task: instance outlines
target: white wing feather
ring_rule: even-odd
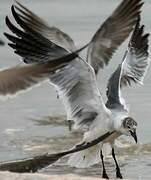
[[[50,78],[51,82],[55,85],[64,104],[67,112],[67,116],[69,120],[74,120],[75,124],[75,127],[79,127],[91,129],[95,127],[97,123],[98,119],[99,120],[100,124],[103,128],[103,123],[106,119],[103,119],[104,109],[104,104],[100,93],[97,86],[95,74],[93,68],[85,62],[80,59],[73,60],[70,64],[56,72],[56,73],[50,76]]]

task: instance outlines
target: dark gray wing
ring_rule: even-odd
[[[106,94],[108,99],[106,103],[106,107],[110,109],[118,109],[116,108],[121,109],[119,108],[125,109],[125,104],[121,97],[120,84],[121,76],[121,72],[122,68],[120,64],[119,67],[117,69],[112,75],[108,82],[107,90]]]
[[[112,56],[115,51],[128,36],[133,29],[133,27],[136,23],[138,15],[140,14],[140,10],[142,6],[143,5],[142,0],[123,0],[113,13],[101,26],[95,34],[92,39],[92,41],[88,49],[87,57],[87,61],[91,64],[95,71],[97,73],[99,69],[104,67],[104,65],[107,65]]]
[[[13,43],[9,43],[10,46],[14,49],[15,49],[15,53],[19,55],[25,59],[30,60],[34,62],[33,65],[24,67],[17,67],[5,70],[1,72],[0,73],[0,93],[3,94],[13,94],[17,92],[18,91],[26,89],[38,83],[44,79],[48,79],[49,75],[53,72],[53,73],[66,65],[71,61],[77,57],[78,57],[78,53],[87,46],[87,45],[77,50],[72,53],[67,52],[65,49],[55,44],[30,28],[29,26],[24,23],[16,13],[14,9],[14,7],[12,7],[12,11],[15,18],[15,19],[25,31],[23,31],[13,25],[8,18],[7,16],[6,19],[6,23],[10,30],[17,35],[17,37],[9,34],[8,33],[4,33],[4,35]],[[59,57],[58,58],[57,52],[62,52],[63,56]]]
[[[43,20],[39,17],[24,6],[20,3],[16,1],[15,9],[16,7],[17,11],[18,9],[19,15],[26,24],[33,30],[38,32],[51,41],[52,41],[56,44],[66,49],[67,50],[73,51],[77,49],[76,48],[74,42],[69,35],[68,35],[59,29],[55,27],[51,27]]]
[[[138,19],[136,26],[129,44],[128,49],[126,52],[122,62],[118,67],[109,80],[107,88],[107,94],[108,100],[106,104],[107,108],[114,109],[118,107],[124,108],[125,106],[124,101],[121,96],[121,90],[120,86],[126,85],[130,85],[132,81],[138,83],[142,83],[147,69],[150,61],[149,57],[148,48],[148,40],[149,34],[144,34],[144,26],[140,26],[140,19]]]
[[[88,44],[83,47],[82,48],[77,50],[72,53],[70,53],[63,48],[57,45],[46,38],[37,32],[33,30],[25,23],[24,23],[16,13],[14,8],[12,5],[12,10],[14,17],[17,22],[24,30],[25,31],[23,31],[16,27],[12,24],[8,17],[6,17],[6,23],[9,28],[13,33],[17,35],[17,37],[9,34],[8,33],[4,33],[4,35],[13,43],[9,43],[9,46],[16,50],[14,52],[24,58],[25,61],[31,61],[37,63],[46,63],[51,61],[58,60],[58,63],[62,63],[64,60],[64,56],[67,61],[72,59],[73,60],[75,58],[73,57],[78,57],[78,53],[82,50],[88,46]],[[61,55],[57,56],[59,55],[57,54],[63,54]]]
[[[59,46],[54,43],[37,32],[33,30],[19,17],[14,8],[14,6],[12,6],[12,12],[14,17],[16,21],[20,26],[23,30],[21,30],[13,25],[10,20],[6,16],[6,23],[8,27],[13,33],[17,35],[17,37],[6,33],[4,33],[7,38],[12,42],[12,43],[8,45],[15,49],[15,53],[23,57],[25,62],[46,62],[60,57],[68,54],[68,51],[67,51],[63,48]]]

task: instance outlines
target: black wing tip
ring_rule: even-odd
[[[130,51],[134,51],[139,58],[144,57],[146,59],[149,55],[149,51],[148,53],[149,47],[149,39],[150,33],[146,33],[145,30],[145,25],[143,24],[141,24],[141,16],[139,15],[134,29],[131,39],[129,43],[129,47]]]
[[[139,4],[140,8],[144,5],[145,2],[141,0],[140,0]]]
[[[12,4],[11,9],[12,15],[15,11],[15,6],[13,5]]]
[[[11,11],[14,18],[19,25],[21,22],[21,20],[18,14],[15,9],[16,9],[15,5],[12,5],[11,7]]]
[[[141,15],[139,14],[137,18],[136,27],[139,27],[140,26],[140,21],[141,21]],[[141,13],[141,12],[140,12]]]
[[[8,16],[5,17],[5,22],[7,26],[9,29],[10,30],[12,31],[12,24]]]
[[[7,15],[5,18],[5,23],[8,24],[6,23],[10,21]]]
[[[5,17],[5,22],[10,31],[12,31],[12,27],[13,25],[10,20],[8,16]]]
[[[12,43],[8,43],[8,47],[9,45],[12,49],[16,49],[16,45]]]
[[[11,35],[5,32],[3,33],[6,38],[9,39],[10,36],[11,38]]]
[[[146,33],[143,37],[147,39],[149,38],[150,34],[151,33]]]
[[[9,41],[9,34],[5,32],[3,34]]]
[[[137,46],[137,44],[140,44],[141,45],[144,41],[147,45],[148,43],[148,41],[147,41],[149,37],[149,35],[151,34],[147,33],[144,32],[145,26],[143,23],[141,26],[141,17],[142,16],[138,15],[135,27],[133,31],[129,45],[129,47],[133,46]]]
[[[12,48],[12,49],[16,49],[16,45],[12,39],[15,37],[5,32],[3,33],[4,35],[8,40],[12,42],[13,43],[8,43],[8,46]]]
[[[11,11],[14,18],[17,23],[20,24],[19,19],[20,19],[16,11],[15,10],[15,6],[13,4],[11,7]]]
[[[146,33],[144,32],[145,26],[146,25],[142,25],[138,28],[138,32],[136,41],[139,39],[142,41],[149,38],[150,34],[151,33]]]
[[[7,26],[10,30],[9,26],[9,23],[10,21],[7,15],[5,18],[6,27]],[[6,32],[2,33],[5,34],[5,33]]]

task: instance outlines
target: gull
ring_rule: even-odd
[[[116,178],[123,178],[116,158],[114,148],[116,139],[122,135],[132,136],[137,144],[137,133],[136,135],[137,122],[130,116],[130,112],[126,105],[121,93],[121,88],[129,85],[133,82],[137,84],[142,84],[150,62],[148,48],[149,50],[148,42],[149,34],[144,34],[144,25],[140,25],[140,16],[138,20],[126,51],[121,63],[119,65],[108,81],[107,90],[106,94],[108,99],[105,104],[97,87],[97,83],[94,69],[86,62],[80,61],[73,61],[67,66],[63,68],[66,72],[64,73],[60,71],[52,76],[51,79],[53,84],[58,87],[60,94],[63,99],[68,111],[75,121],[75,125],[80,127],[83,131],[83,138],[82,142],[76,145],[76,146],[69,150],[54,154],[49,154],[44,157],[49,159],[47,160],[46,165],[53,163],[65,156],[70,155],[68,162],[71,166],[84,168],[100,162],[101,160],[103,169],[102,176],[104,178],[109,179],[105,168],[103,150],[104,145],[108,143],[112,149],[112,156],[115,162],[116,168]],[[39,167],[44,167],[43,162]]]
[[[103,146],[107,143],[111,144],[112,152],[112,156],[115,162],[116,168],[116,178],[122,178],[119,166],[116,159],[114,149],[115,141],[119,136],[123,135],[132,136],[137,144],[137,137],[136,132],[137,122],[130,115],[129,109],[127,108],[124,100],[121,94],[121,87],[127,86],[134,82],[140,84],[142,84],[147,70],[150,62],[148,48],[148,42],[149,34],[144,34],[144,26],[140,26],[140,19],[139,17],[136,26],[123,59],[114,73],[113,73],[108,82],[106,95],[107,94],[108,101],[105,104],[97,87],[96,79],[94,69],[90,65],[86,63],[79,69],[79,67],[76,62],[76,67],[78,67],[74,71],[78,73],[73,73],[73,68],[70,74],[70,78],[65,77],[67,72],[69,76],[69,70],[66,66],[66,72],[65,74],[60,73],[56,74],[52,78],[52,82],[58,85],[61,95],[66,95],[65,103],[69,112],[72,112],[72,116],[75,120],[75,125],[85,128],[84,136],[82,142],[76,146],[73,150],[62,152],[54,155],[52,159],[57,159],[57,160],[63,156],[73,153],[70,157],[68,163],[71,166],[84,168],[100,162],[101,159],[103,170],[102,177],[107,179],[109,178],[106,172],[103,156]],[[101,134],[104,137],[100,140],[103,142],[97,140]],[[78,79],[77,83],[73,85],[73,80]],[[85,69],[87,66],[88,68],[87,73]],[[95,139],[98,141],[94,143]],[[70,63],[74,63],[74,61]]]
[[[116,174],[117,178],[123,178],[115,156],[114,149],[114,143],[117,138],[122,135],[132,136],[137,143],[137,138],[136,131],[137,123],[129,114],[129,110],[127,109],[121,96],[121,90],[120,86],[130,84],[131,80],[137,83],[142,83],[146,71],[149,64],[148,43],[148,34],[144,34],[143,30],[143,26],[140,26],[138,17],[137,18],[137,24],[134,31],[127,50],[122,62],[109,80],[107,87],[107,96],[108,100],[105,104],[98,88],[95,72],[98,72],[90,64],[79,57],[76,58],[65,66],[57,70],[52,74],[48,75],[51,82],[56,88],[58,90],[59,96],[62,100],[66,109],[68,118],[74,120],[74,127],[80,129],[83,133],[83,140],[71,150],[55,154],[51,157],[55,161],[64,156],[73,153],[70,157],[68,163],[76,167],[87,167],[102,161],[103,169],[102,177],[108,178],[105,167],[102,150],[106,143],[110,143],[112,150],[112,154],[116,167]],[[14,26],[7,17],[6,22],[11,31],[20,37],[20,41],[13,36],[5,33],[8,39],[14,43],[9,46],[14,48],[18,54],[27,61],[40,62],[44,59],[39,57],[39,52],[35,52],[34,49],[28,48],[28,44],[23,44],[30,39],[30,36],[33,32],[33,28],[29,26],[24,17],[17,13],[14,6],[12,6],[12,13],[17,23],[23,28],[24,32]],[[136,12],[134,14],[138,16],[140,11],[142,5],[141,1],[123,1],[122,3],[129,2],[127,5],[133,2],[133,12],[137,8]],[[55,56],[57,55],[56,51],[60,52],[58,48],[52,50]],[[32,56],[33,50],[35,54],[34,59]],[[68,53],[61,50],[61,53]],[[135,8],[134,3],[138,3]],[[93,42],[88,43],[92,46]],[[124,5],[124,10],[122,7],[122,13],[125,9]],[[36,43],[31,40],[31,43]],[[136,23],[136,17],[134,22]],[[130,14],[128,13],[126,17]]]
[[[114,11],[104,22],[96,32],[92,38],[88,47],[86,60],[92,67],[95,71],[96,74],[98,74],[99,69],[103,67],[108,64],[114,53],[117,49],[124,41],[128,37],[137,21],[137,17],[143,4],[142,0],[123,0]],[[58,48],[52,48],[51,53],[51,58],[53,59],[64,55],[68,52],[74,52],[77,48],[74,43],[74,42],[70,36],[59,29],[55,27],[51,27],[43,20],[38,16],[21,4],[16,1],[16,4],[12,8],[12,13],[14,18],[18,24],[22,27],[25,32],[28,30],[23,27],[23,24],[25,24],[32,30],[38,33],[54,43],[60,47]],[[44,58],[32,58],[27,54],[21,54],[17,51],[14,52],[23,57],[22,61],[27,64],[31,64],[37,62],[44,62],[48,60]],[[13,33],[17,33],[16,28],[12,25],[10,21],[6,17],[6,23],[9,28]],[[11,45],[10,46],[15,49],[20,45],[16,42],[17,46]],[[72,119],[68,115],[67,119],[69,123]],[[59,93],[57,90],[57,97],[59,97]],[[16,35],[20,37],[20,35],[16,34]],[[62,47],[62,50],[59,48]],[[50,79],[51,82],[51,76]]]

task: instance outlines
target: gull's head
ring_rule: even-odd
[[[136,143],[137,143],[137,134],[136,133],[137,123],[134,119],[130,117],[126,117],[126,119],[125,117],[122,123],[122,125],[126,135],[131,136],[133,137]]]

